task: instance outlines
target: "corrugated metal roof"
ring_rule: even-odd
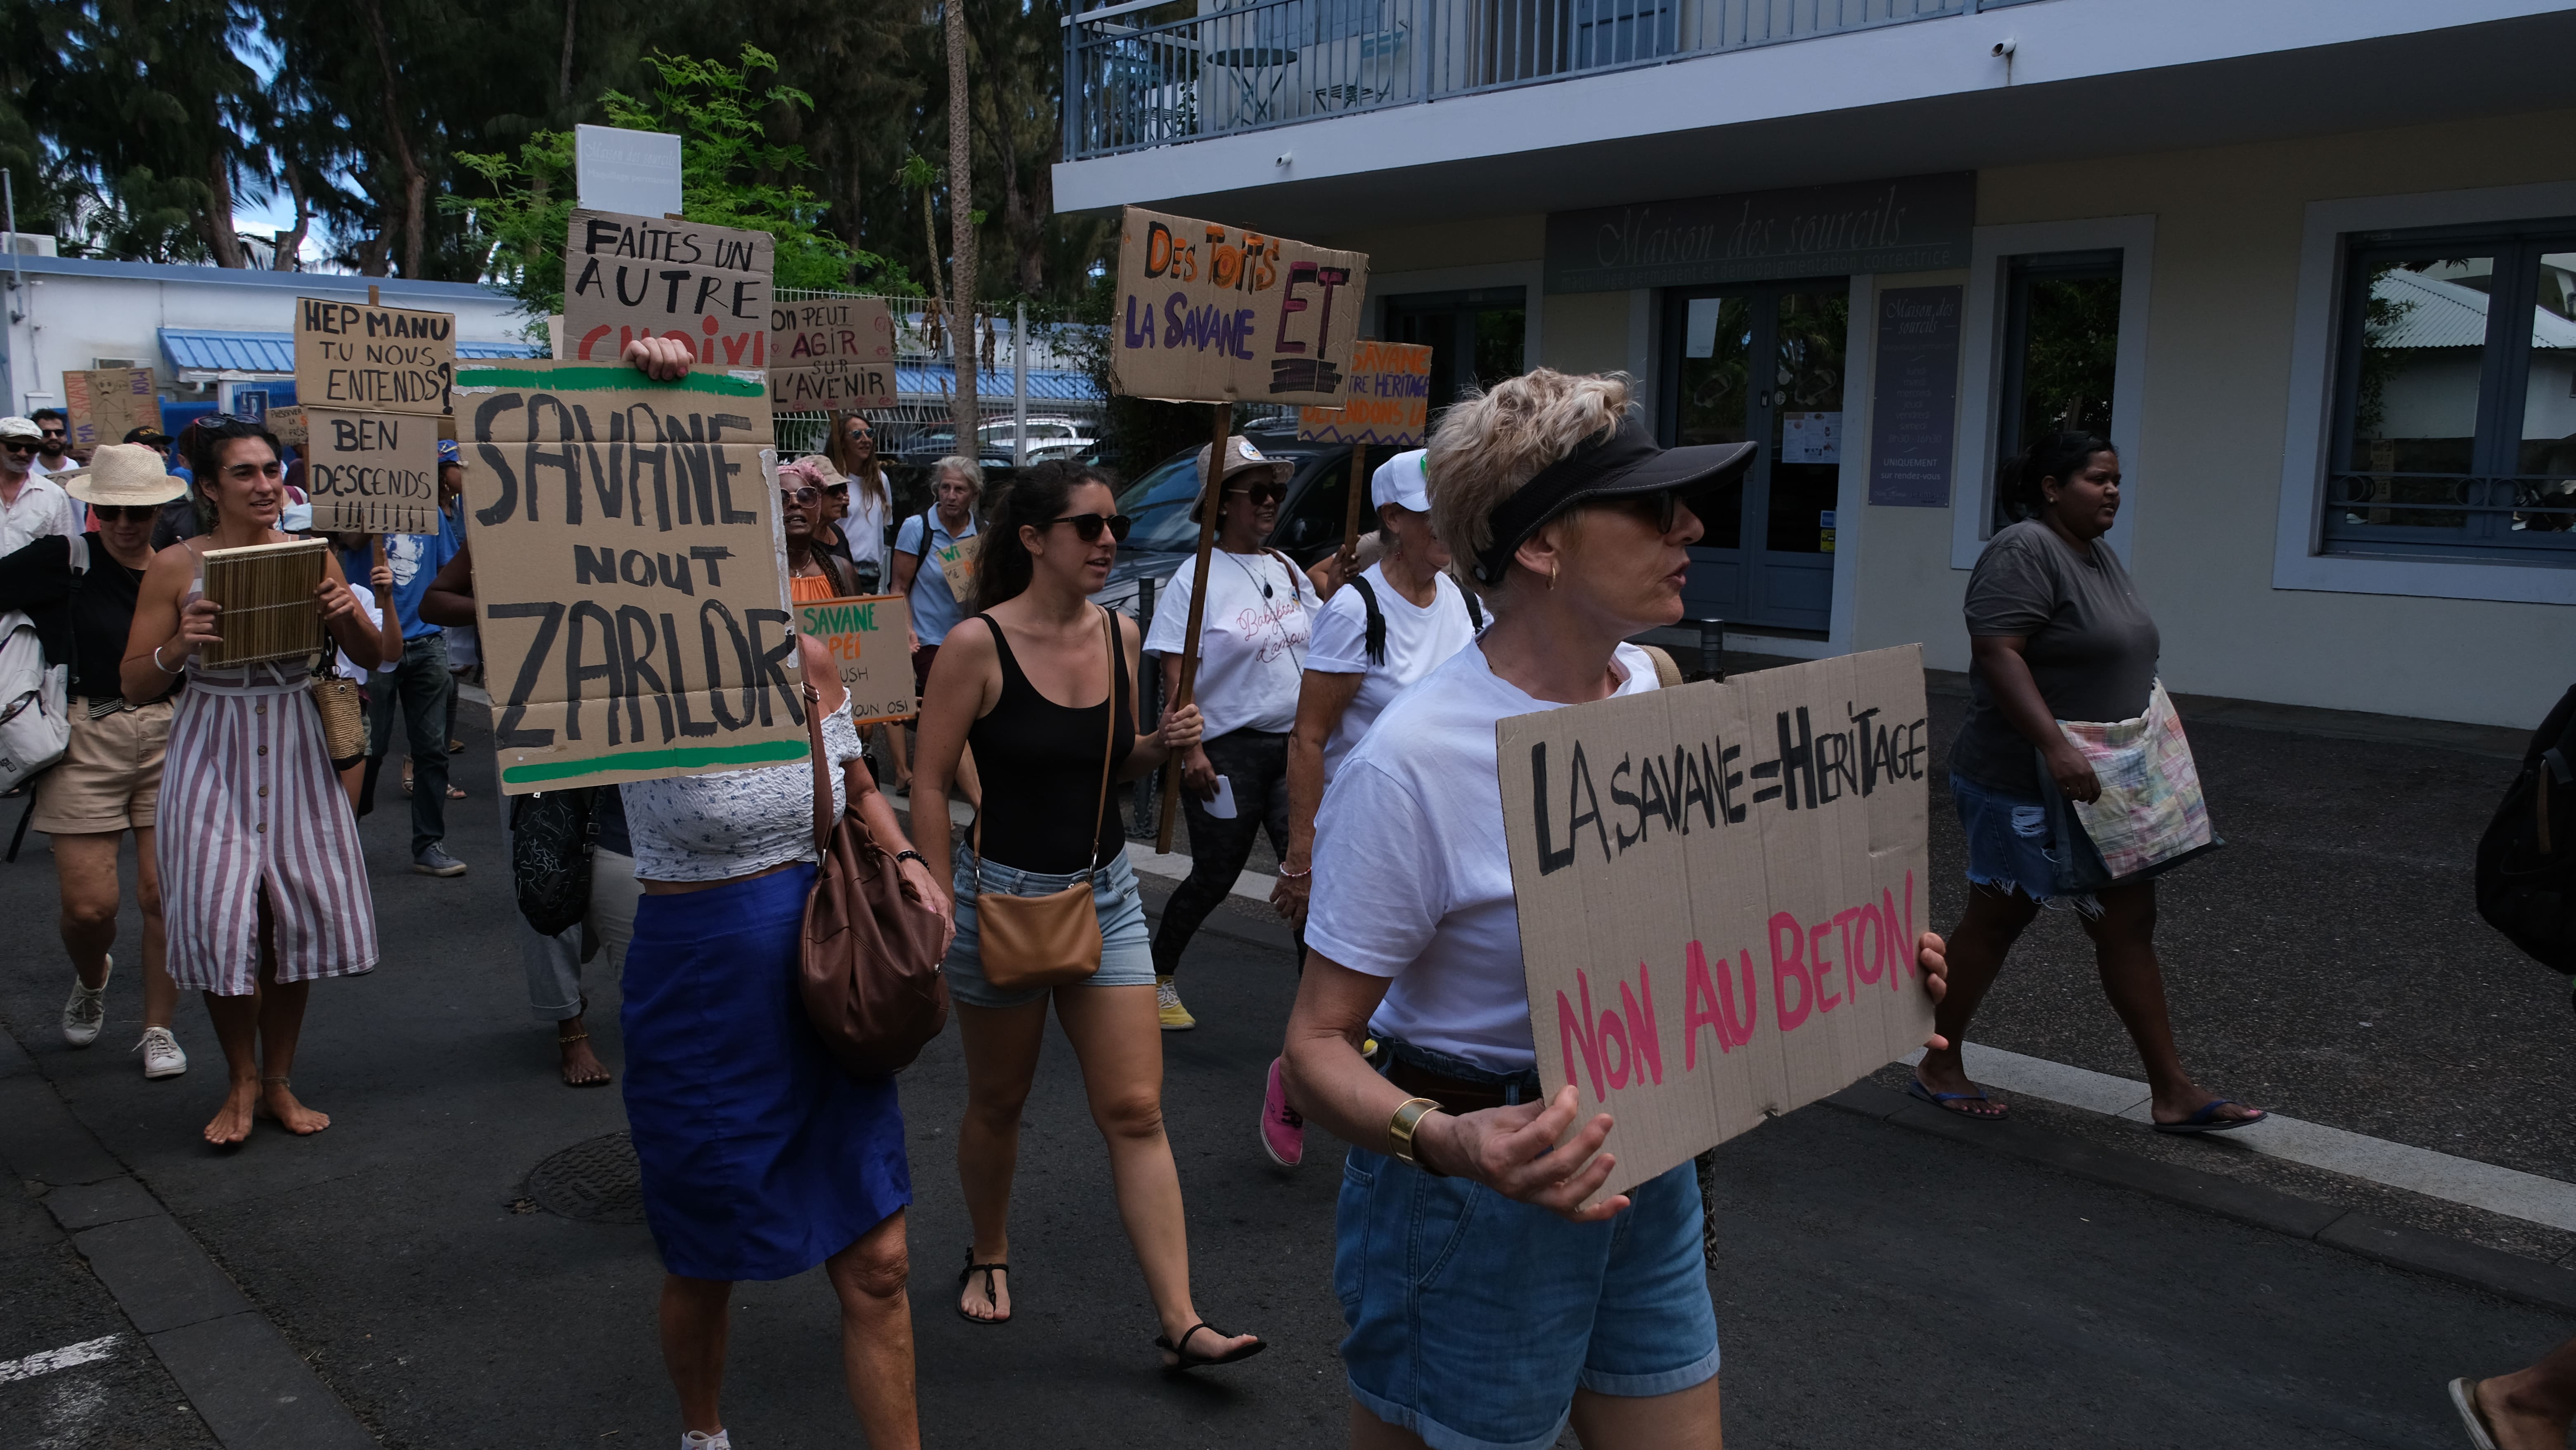
[[[1099,396],[1087,374],[1077,371],[1032,369],[1029,374],[1029,396],[1033,401],[1097,402]],[[953,364],[902,362],[897,365],[897,392],[902,397],[948,397],[956,374]],[[1014,385],[1012,372],[978,368],[978,392],[982,398],[997,399],[1012,397]]]
[[[158,337],[173,370],[291,375],[295,371],[291,332],[249,332],[161,328]],[[456,353],[462,358],[535,357],[539,352],[534,344],[459,340]]]
[[[2396,267],[2380,276],[2373,284],[2373,300],[2397,308],[2396,320],[2370,334],[2372,346],[2411,349],[2483,347],[2487,335],[2488,295],[2473,288]],[[2532,345],[2539,348],[2576,348],[2576,323],[2544,310],[2534,309]]]

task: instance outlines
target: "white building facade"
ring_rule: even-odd
[[[2128,479],[2114,536],[2164,634],[2163,677],[2175,691],[2527,728],[2576,676],[2576,161],[2565,57],[2576,44],[2576,6],[2489,0],[1849,0],[1206,0],[1088,10],[1067,23],[1066,151],[1054,193],[1068,211],[1136,203],[1370,253],[1372,335],[1433,344],[1439,390],[1539,366],[1629,373],[1666,443],[1753,438],[1765,446],[1742,495],[1717,511],[1693,567],[1691,613],[1725,619],[1730,645],[1807,656],[1920,640],[1933,667],[1966,668],[1960,605],[1968,572],[1998,522],[1994,469],[2026,437],[2072,424],[2115,441]]]

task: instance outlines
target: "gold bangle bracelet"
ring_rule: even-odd
[[[1420,1161],[1415,1155],[1414,1142],[1417,1129],[1422,1118],[1442,1107],[1436,1100],[1414,1096],[1398,1106],[1390,1118],[1388,1133],[1394,1156],[1403,1162],[1433,1176],[1449,1176]]]

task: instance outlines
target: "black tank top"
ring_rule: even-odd
[[[1046,699],[1021,671],[1002,628],[987,614],[976,614],[993,633],[1003,684],[996,706],[972,724],[968,736],[981,781],[984,806],[983,855],[994,862],[1041,874],[1074,874],[1113,857],[1124,847],[1124,833],[1113,799],[1101,800],[1102,741],[1110,736],[1111,779],[1132,750],[1135,736],[1131,682],[1121,652],[1114,665],[1112,700],[1087,708],[1068,708]],[[1107,641],[1095,626],[1090,646],[1107,654]],[[1096,805],[1101,807],[1096,832],[1085,829]],[[1102,716],[1115,703],[1114,734]]]

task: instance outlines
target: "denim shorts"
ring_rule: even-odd
[[[1044,999],[1051,988],[1014,993],[997,990],[986,980],[981,966],[975,900],[984,890],[1011,896],[1044,896],[1078,883],[1082,873],[1050,874],[1023,871],[988,858],[981,861],[979,881],[973,856],[962,842],[955,852],[956,936],[942,965],[953,998],[969,1005],[990,1008],[1012,1007]],[[1104,937],[1101,967],[1083,986],[1153,986],[1155,978],[1147,923],[1137,879],[1124,850],[1093,873],[1093,899]]]
[[[1576,1389],[1636,1398],[1676,1393],[1715,1377],[1721,1359],[1703,1249],[1703,1206],[1694,1165],[1687,1162],[1631,1191],[1632,1206],[1605,1222],[1580,1225],[1457,1177],[1437,1177],[1375,1152],[1354,1148],[1348,1155],[1338,1202],[1334,1283],[1349,1333],[1340,1346],[1352,1397],[1386,1423],[1411,1430],[1436,1450],[1547,1450],[1563,1432]]]
[[[1950,787],[1966,841],[1968,881],[2005,893],[2017,892],[2047,907],[2075,907],[2092,915],[2100,909],[2091,895],[2065,895],[2058,890],[2059,857],[2044,803],[2001,792],[1952,773]]]

